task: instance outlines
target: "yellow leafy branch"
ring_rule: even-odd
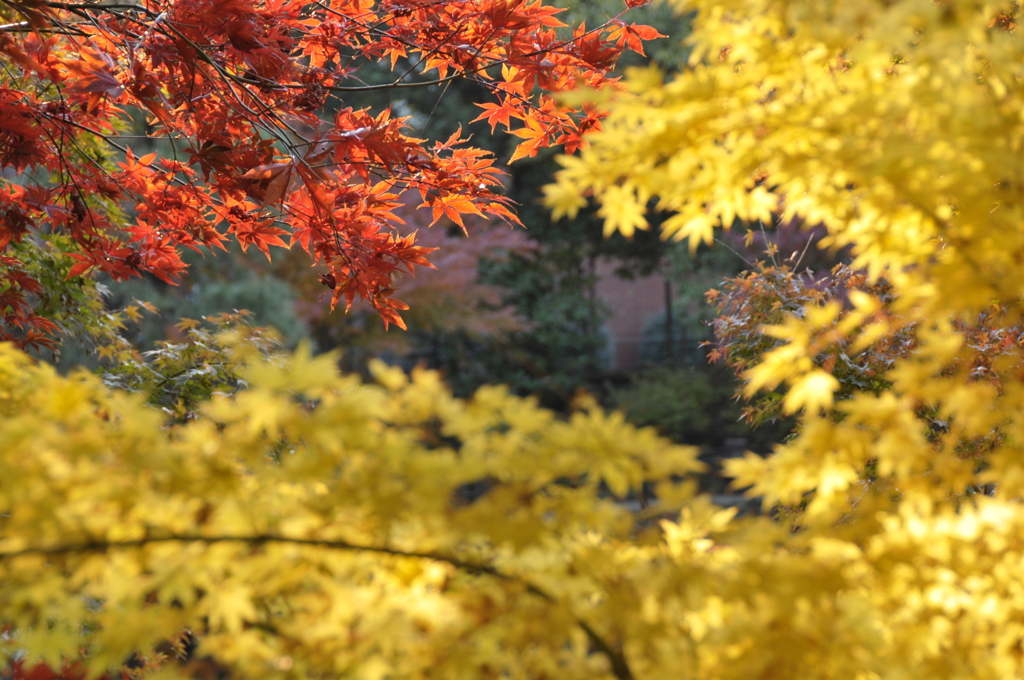
[[[339,550],[375,553],[393,556],[441,562],[469,573],[484,574],[500,580],[518,583],[525,587],[526,591],[552,604],[564,604],[557,598],[539,586],[522,577],[505,573],[492,566],[468,561],[434,552],[407,551],[381,546],[361,545],[338,539],[308,539],[262,534],[247,536],[169,536],[117,541],[92,541],[43,547],[39,546],[0,552],[0,560],[7,560],[30,555],[61,555],[122,549],[141,548],[151,545],[180,542],[210,544],[235,542],[253,545],[273,543],[327,548]],[[570,616],[587,637],[590,644],[607,659],[614,676],[620,680],[634,680],[634,676],[622,651],[600,636],[590,624],[570,611]]]

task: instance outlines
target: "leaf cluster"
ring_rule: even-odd
[[[587,403],[565,420],[499,388],[484,388],[467,401],[453,399],[435,373],[419,371],[410,376],[382,364],[375,365],[376,385],[337,374],[333,356],[310,357],[307,351],[267,360],[259,340],[221,337],[233,364],[215,368],[222,376],[234,372],[237,390],[219,390],[185,417],[145,405],[154,398],[152,372],[168,371],[207,350],[167,350],[121,372],[142,371],[142,395],[114,390],[86,373],[63,378],[7,345],[0,346],[0,445],[0,574],[7,585],[0,596],[4,649],[29,667],[43,659],[54,670],[76,661],[90,678],[116,670],[133,657],[137,675],[188,673],[157,649],[186,629],[198,640],[198,652],[248,677],[300,677],[367,672],[420,674],[435,670],[481,678],[497,669],[534,675],[561,668],[573,677],[630,677],[622,645],[637,623],[616,617],[633,586],[620,578],[616,554],[629,560],[639,529],[629,511],[616,502],[645,482],[657,483],[666,501],[685,502],[693,493],[672,478],[699,469],[693,448],[675,446]],[[204,375],[189,376],[199,390],[209,387]],[[34,494],[47,494],[47,504],[33,503]]]
[[[825,230],[824,247],[849,250],[849,269],[807,280],[790,268],[764,264],[729,282],[719,294],[721,354],[743,372],[746,396],[777,389],[777,395],[755,405],[754,417],[799,413],[798,434],[765,458],[751,455],[727,465],[737,484],[769,505],[800,508],[800,531],[783,542],[794,562],[806,565],[826,553],[870,594],[856,605],[846,596],[827,619],[837,625],[856,608],[858,620],[887,623],[853,634],[862,656],[844,670],[842,650],[823,651],[813,671],[775,664],[764,676],[902,677],[905,659],[914,657],[915,674],[946,678],[1020,675],[1020,665],[990,615],[1016,627],[1017,597],[974,570],[979,560],[1016,566],[1020,549],[1003,541],[1003,527],[1022,518],[1020,454],[1024,438],[1021,335],[1024,294],[1020,277],[1024,192],[1013,156],[1023,143],[1016,115],[1024,103],[1018,3],[900,1],[873,3],[677,0],[670,4],[694,15],[689,68],[671,77],[655,69],[634,70],[586,151],[567,158],[545,201],[556,215],[574,215],[594,197],[609,232],[630,233],[655,226],[650,214],[663,213],[662,235],[699,245],[737,223],[793,221]],[[896,630],[928,604],[936,606],[932,616],[896,650],[873,645],[900,637]],[[758,611],[773,610],[764,580],[750,578]],[[893,610],[874,595],[895,588],[905,601]],[[772,657],[766,647],[746,647],[753,658]],[[813,588],[829,576],[809,573],[806,585]],[[962,540],[992,551],[986,559]],[[751,625],[761,633],[773,625],[764,621]],[[885,563],[864,564],[888,552]]]
[[[771,327],[781,326],[790,318],[803,316],[807,307],[820,308],[836,304],[845,310],[852,309],[849,293],[870,295],[881,303],[873,322],[894,324],[892,287],[884,281],[869,282],[864,272],[841,264],[821,276],[808,269],[798,273],[789,265],[759,261],[755,269],[723,281],[720,288],[708,290],[704,297],[714,306],[715,315],[711,323],[714,335],[708,359],[726,363],[739,377],[748,376],[747,371],[763,362],[766,354],[784,345],[785,341],[772,334]],[[892,386],[884,377],[898,360],[906,356],[914,349],[915,339],[912,326],[907,326],[855,352],[854,340],[837,333],[834,325],[822,329],[814,339],[822,348],[814,357],[814,363],[835,378],[840,384],[833,397],[839,402],[857,392],[881,393]],[[754,426],[784,418],[782,394],[773,393],[759,396],[744,409],[744,419]],[[743,387],[739,387],[736,396],[753,396]],[[841,324],[845,314],[840,311],[835,324]]]
[[[793,535],[768,518],[737,519],[675,480],[699,469],[693,448],[674,446],[588,404],[565,420],[499,388],[484,388],[467,401],[453,399],[435,373],[375,366],[376,385],[336,373],[333,356],[313,358],[305,351],[268,361],[244,344],[234,346],[245,388],[200,404],[194,417],[169,429],[167,414],[144,404],[144,396],[111,390],[86,373],[63,377],[5,344],[0,348],[0,593],[1,643],[21,680],[115,677],[195,677],[206,671],[257,678],[421,676],[491,677],[495,674],[578,678],[719,677],[730,680],[772,674],[818,678],[863,672],[896,677],[924,667],[934,677],[962,677],[978,669],[1012,668],[1017,650],[1007,642],[1021,612],[1015,559],[1022,547],[1019,505],[981,494],[959,507],[906,506],[885,518],[885,531],[864,531],[871,521]],[[635,515],[618,501],[654,481],[659,504]]]
[[[244,346],[251,352],[270,358],[281,351],[281,344],[274,331],[247,324],[248,311],[206,316],[204,322],[183,318],[174,329],[183,336],[181,340],[159,340],[153,350],[140,351],[122,339],[99,348],[99,356],[112,364],[99,373],[104,384],[110,388],[143,395],[150,405],[158,407],[176,421],[182,422],[196,416],[200,404],[210,399],[215,394],[231,394],[245,383],[239,374],[243,364],[238,352],[231,352],[232,347]],[[147,311],[154,312],[154,308],[143,303]],[[133,320],[138,321],[137,312],[132,312]]]
[[[552,94],[579,86],[615,86],[611,71],[622,50],[637,49],[657,32],[623,22],[621,12],[599,26],[562,36],[556,10],[537,1],[326,3],[198,0],[128,6],[15,0],[1,9],[0,51],[5,64],[0,83],[0,166],[7,178],[0,185],[5,214],[0,240],[3,249],[41,233],[60,233],[68,239],[71,278],[101,272],[119,281],[146,273],[173,285],[185,271],[182,249],[223,248],[230,240],[270,255],[270,248],[300,246],[319,269],[320,281],[331,291],[331,306],[365,299],[387,324],[403,325],[394,286],[398,273],[431,266],[413,234],[398,235],[395,209],[406,194],[432,216],[462,225],[466,214],[517,222],[492,154],[468,145],[460,127],[430,142],[410,135],[409,120],[388,108],[376,112],[344,104],[346,93],[438,86],[458,80],[472,81],[487,98],[481,118],[524,138],[510,160],[531,156],[553,143],[573,150],[604,115],[589,104],[573,107],[557,103]],[[33,343],[58,328],[32,305],[40,286],[17,257],[3,255],[7,319],[3,338]],[[141,115],[148,119],[148,135],[167,139],[170,154],[140,154],[130,124]]]

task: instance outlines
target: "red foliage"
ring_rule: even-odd
[[[503,303],[502,289],[479,281],[481,259],[502,260],[514,253],[524,254],[537,246],[528,237],[526,231],[477,217],[466,217],[465,224],[472,235],[468,236],[443,217],[436,228],[425,229],[431,217],[415,211],[411,199],[395,211],[406,222],[397,230],[405,237],[415,236],[416,243],[435,251],[430,257],[434,267],[417,269],[414,274],[400,274],[392,283],[412,306],[407,316],[411,327],[422,332],[439,332],[466,331],[475,335],[491,335],[524,328],[524,321],[516,316],[512,308]],[[323,306],[315,303],[319,291],[307,284],[300,295],[307,301],[299,304],[300,312],[310,327],[350,333],[342,344],[350,346],[371,342],[376,350],[384,347],[401,352],[409,351],[408,337],[386,338],[357,322],[346,326],[345,330],[327,318]],[[366,302],[355,302],[352,311],[363,312],[370,311]],[[332,287],[330,280],[319,283]],[[290,275],[294,276],[295,269],[290,269]]]
[[[300,0],[146,0],[134,5],[75,4],[43,0],[9,0],[0,14],[6,24],[0,40],[6,75],[0,77],[0,172],[25,174],[19,184],[0,180],[0,253],[32,231],[66,233],[75,245],[69,277],[102,271],[119,280],[146,272],[173,284],[184,270],[180,248],[221,247],[231,237],[270,256],[270,246],[303,248],[320,268],[316,275],[332,287],[332,305],[363,298],[389,323],[400,325],[403,303],[392,297],[395,274],[426,265],[430,250],[394,229],[403,221],[393,211],[407,192],[419,196],[418,206],[461,225],[466,214],[518,222],[500,191],[499,170],[486,153],[468,146],[460,131],[435,145],[408,135],[406,119],[344,106],[341,99],[346,92],[444,83],[455,78],[473,79],[493,95],[480,118],[524,138],[511,160],[531,155],[554,142],[574,151],[585,131],[599,126],[600,111],[562,108],[550,94],[578,86],[605,87],[614,83],[608,72],[623,49],[642,51],[641,41],[658,36],[650,27],[625,25],[618,17],[595,29],[578,28],[569,39],[558,36],[557,10],[534,0],[331,0],[313,4]],[[18,327],[39,335],[55,329],[31,310],[33,282],[15,258],[0,261],[0,338],[45,344],[47,340],[13,331]],[[153,135],[171,137],[186,149],[174,159],[135,155],[118,132],[138,109],[148,114]],[[436,72],[431,82],[410,83],[403,72],[383,84],[365,84],[359,77],[362,65],[408,58],[417,70]],[[97,158],[97,147],[124,155],[115,168]]]
[[[84,680],[87,676],[86,670],[80,662],[64,666],[58,672],[45,663],[39,663],[29,666],[20,660],[10,661],[9,670],[9,677],[13,680]],[[99,680],[110,680],[109,676],[105,675]],[[128,680],[126,674],[121,680]]]

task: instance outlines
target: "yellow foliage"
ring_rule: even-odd
[[[436,374],[374,367],[375,386],[337,373],[331,359],[300,353],[274,362],[246,354],[245,389],[202,405],[195,418],[172,424],[135,397],[109,391],[88,375],[63,378],[6,346],[0,352],[0,645],[8,654],[57,664],[83,658],[94,676],[139,654],[158,677],[176,675],[175,663],[158,659],[154,646],[190,629],[206,653],[244,678],[578,678],[747,680],[751,678],[1024,678],[1024,361],[1020,329],[1024,316],[1024,184],[1019,164],[1024,138],[1024,53],[1013,4],[920,0],[841,2],[821,0],[677,0],[680,11],[695,11],[691,68],[669,79],[652,70],[634,71],[589,148],[566,165],[547,201],[557,213],[572,215],[592,194],[612,230],[643,229],[648,201],[671,213],[663,233],[700,243],[736,220],[768,220],[773,212],[827,227],[831,244],[852,247],[858,266],[893,283],[897,324],[915,327],[915,344],[885,375],[892,389],[836,397],[835,384],[813,361],[840,340],[861,350],[898,329],[871,322],[880,302],[854,294],[846,318],[837,305],[812,308],[767,331],[783,343],[747,374],[752,386],[786,389],[785,408],[802,412],[800,435],[768,456],[731,461],[729,472],[770,508],[791,510],[795,526],[720,510],[677,477],[700,469],[692,449],[672,445],[590,405],[565,420],[493,386],[466,400],[453,399]],[[977,362],[968,326],[984,312],[1001,344],[989,364]],[[655,481],[660,504],[634,514],[617,501]]]
[[[802,412],[799,435],[764,460],[755,456],[730,462],[729,471],[768,507],[789,507],[800,533],[779,538],[772,557],[734,566],[747,580],[747,607],[738,609],[726,599],[690,602],[689,618],[715,613],[722,625],[689,624],[702,643],[698,658],[733,658],[749,677],[1024,678],[1024,611],[1016,583],[1024,579],[1018,528],[1024,520],[1024,276],[1024,181],[1019,170],[1024,138],[1024,51],[1017,3],[916,0],[861,2],[749,0],[669,0],[681,12],[695,12],[690,68],[663,81],[641,71],[630,75],[602,129],[578,158],[566,159],[549,196],[594,197],[610,230],[620,226],[612,216],[636,209],[632,196],[649,197],[666,216],[663,235],[711,243],[715,227],[729,228],[734,220],[798,219],[827,228],[826,246],[851,247],[856,266],[893,284],[892,323],[871,321],[881,302],[857,291],[839,321],[839,305],[812,307],[763,332],[784,341],[747,372],[747,392],[780,387],[786,412]],[[882,393],[862,392],[832,403],[839,384],[813,360],[840,342],[856,353],[911,325],[915,343],[882,378],[893,386]],[[970,329],[983,317],[989,343],[978,345]],[[780,611],[799,611],[807,620],[777,620]],[[726,541],[739,555],[750,534]]]
[[[417,371],[409,377],[380,363],[373,366],[376,386],[337,373],[332,356],[312,358],[304,347],[293,357],[268,360],[238,347],[246,389],[202,405],[194,418],[172,425],[139,398],[110,390],[84,372],[65,379],[6,345],[0,347],[0,578],[0,620],[12,632],[0,642],[6,650],[58,666],[85,653],[86,666],[95,676],[118,667],[135,654],[153,657],[158,643],[187,628],[200,638],[200,654],[210,654],[245,677],[413,677],[438,672],[447,677],[486,677],[496,670],[527,678],[557,671],[570,677],[609,677],[623,668],[622,644],[642,622],[620,617],[632,599],[631,576],[660,551],[637,546],[635,519],[617,500],[649,483],[699,470],[694,448],[676,446],[590,405],[566,420],[493,386],[467,401],[453,399],[435,372]]]
[[[1018,585],[1024,526],[1019,501],[980,496],[959,505],[934,503],[927,480],[898,490],[904,501],[888,507],[894,490],[868,486],[858,473],[874,455],[879,473],[903,480],[928,477],[928,467],[898,468],[906,454],[926,445],[911,438],[886,444],[872,423],[905,421],[911,407],[889,395],[877,404],[862,396],[849,401],[843,423],[811,418],[800,440],[768,460],[751,457],[731,470],[771,502],[796,503],[813,490],[802,532],[794,534],[769,518],[739,518],[673,480],[700,467],[691,448],[675,446],[587,403],[567,421],[497,387],[482,388],[471,400],[453,399],[434,372],[402,374],[378,363],[376,386],[337,373],[328,357],[252,358],[242,371],[249,388],[203,405],[195,418],[166,425],[162,413],[137,398],[108,390],[92,375],[59,376],[6,345],[0,350],[0,581],[0,618],[10,631],[0,642],[8,653],[57,665],[80,658],[93,676],[115,669],[134,654],[148,665],[135,673],[163,678],[192,672],[154,650],[187,629],[199,640],[199,650],[242,677],[530,677],[606,678],[893,677],[1014,677],[1024,600]],[[658,482],[659,505],[635,516],[616,500],[646,481]],[[855,523],[835,523],[832,510],[853,500],[878,512]]]

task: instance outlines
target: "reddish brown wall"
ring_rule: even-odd
[[[633,280],[624,280],[614,275],[614,266],[606,262],[600,262],[597,268],[599,279],[596,289],[597,296],[611,308],[613,314],[605,323],[605,328],[609,335],[609,346],[611,358],[610,369],[616,371],[629,371],[640,367],[644,331],[655,317],[664,313],[665,303],[664,278],[658,274]]]

